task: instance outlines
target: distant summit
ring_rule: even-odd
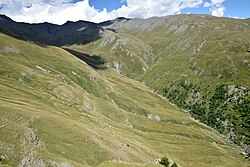
[[[34,24],[26,23],[22,23],[16,22],[4,15],[0,15],[0,32],[7,34],[11,36],[17,37],[20,39],[32,41],[43,44],[49,45],[60,46],[74,44],[83,44],[91,42],[101,38],[102,32],[102,28],[98,24],[90,22],[85,21],[81,21],[73,22],[69,21],[62,25],[57,25],[49,23],[38,23]]]
[[[3,14],[0,14],[0,18],[2,22],[2,20],[9,21],[13,21],[11,18]]]

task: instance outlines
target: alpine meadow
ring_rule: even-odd
[[[0,166],[7,167],[17,166],[24,167],[80,167],[84,166],[111,167],[159,167],[163,166],[180,167],[250,167],[249,155],[250,149],[250,19],[238,19],[222,17],[216,17],[209,15],[180,14],[161,17],[153,17],[146,19],[120,17],[116,19],[98,23],[83,21],[73,22],[69,21],[62,25],[47,23],[30,24],[15,21],[4,15],[0,15]]]

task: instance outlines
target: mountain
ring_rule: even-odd
[[[103,31],[101,27],[94,23],[84,21],[72,22],[69,21],[62,25],[61,26],[49,23],[30,24],[26,23],[18,23],[12,20],[3,14],[0,18],[0,32],[6,33],[12,36],[21,38],[21,39],[33,41],[38,43],[43,44],[58,46],[68,45],[75,44],[83,44],[91,42],[96,40],[100,38]]]
[[[193,55],[188,52],[196,43],[200,45],[200,41],[193,36],[192,31],[187,32],[180,28],[172,28],[168,31],[167,22],[171,28],[175,24],[184,24],[184,17],[190,25],[193,17],[193,22],[210,18],[209,23],[223,24],[222,20],[226,22],[239,23],[243,28],[239,30],[239,38],[248,39],[248,26],[244,26],[248,20],[220,19],[209,16],[182,15],[144,20],[120,18],[112,21],[98,24],[79,21],[75,23],[69,22],[61,26],[53,25],[48,23],[38,24],[17,23],[6,17],[0,16],[0,92],[0,135],[0,163],[4,166],[123,166],[161,166],[157,160],[165,156],[180,166],[185,166],[189,167],[198,166],[208,167],[213,166],[240,166],[245,167],[249,166],[249,161],[242,155],[240,148],[226,140],[213,129],[194,119],[178,108],[188,108],[180,106],[177,100],[169,98],[165,93],[168,83],[172,83],[171,90],[183,90],[177,81],[183,77],[195,86],[203,88],[203,84],[196,80],[203,75],[198,75],[190,69],[186,60],[191,57],[199,63],[197,58],[207,46],[207,42],[195,52],[201,52],[197,55]],[[237,82],[233,80],[231,85],[238,83],[242,85],[237,90],[244,90],[249,88],[248,72],[245,66],[237,67],[239,75]],[[210,81],[211,89],[219,83],[224,83],[227,79],[210,76],[199,80]],[[236,52],[233,61],[242,61],[242,55],[248,61],[247,43],[240,52]],[[207,56],[217,52],[216,46],[214,50],[207,49]],[[85,32],[84,27],[94,26],[93,31]],[[45,27],[49,25],[54,33],[47,33]],[[182,41],[189,35],[191,39],[188,43]],[[83,36],[74,41],[80,30]],[[244,91],[237,93],[247,99]],[[167,98],[158,95],[150,89],[157,91]],[[179,99],[185,101],[180,98],[182,91],[176,93]],[[60,37],[63,38],[60,43],[56,43]],[[195,87],[191,87],[190,92],[186,91],[188,95]],[[179,106],[172,105],[169,101]],[[225,62],[221,58],[220,63]],[[194,116],[194,112],[188,111]],[[237,120],[245,123],[245,120]],[[170,56],[168,51],[172,51]]]
[[[116,20],[109,24],[100,23],[106,31],[103,38],[94,42],[84,45],[76,45],[68,46],[69,48],[91,54],[96,54],[101,55],[107,62],[106,64],[117,71],[131,78],[136,79],[142,82],[158,93],[165,97],[172,103],[183,109],[195,118],[214,128],[222,134],[228,139],[241,146],[247,152],[249,152],[250,138],[250,116],[249,112],[250,106],[250,51],[250,19],[243,19],[219,18],[207,15],[178,15],[176,16],[169,16],[160,18],[120,20]]]

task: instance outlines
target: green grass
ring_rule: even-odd
[[[40,163],[50,166],[56,166],[64,163],[74,166],[159,166],[154,160],[166,156],[181,166],[214,166],[249,166],[249,162],[240,155],[240,150],[227,142],[210,128],[194,120],[178,109],[172,106],[164,99],[153,92],[139,82],[117,74],[109,69],[95,71],[86,64],[60,48],[47,46],[43,47],[27,42],[22,41],[0,34],[0,121],[0,155],[4,155],[9,166],[17,166],[26,159],[32,166],[36,166]],[[160,121],[148,118],[149,114],[160,117]],[[15,48],[17,51],[6,52],[5,47]],[[91,80],[94,74],[98,80]]]
[[[249,19],[242,20],[226,18],[219,18],[206,15],[179,15],[175,16],[169,16],[158,19],[148,19],[139,21],[135,19],[128,21],[115,22],[111,27],[115,29],[117,33],[114,33],[107,30],[103,38],[91,43],[84,45],[77,45],[67,46],[68,48],[92,55],[98,55],[102,57],[106,60],[106,65],[114,69],[113,62],[119,62],[122,73],[130,78],[136,79],[145,84],[151,89],[162,95],[181,108],[190,111],[190,114],[195,118],[214,128],[229,139],[243,148],[247,145],[249,146],[249,129],[248,117],[250,86],[250,59],[248,50],[250,46],[250,36]],[[243,87],[248,93],[241,95],[235,93],[228,98],[222,101],[216,110],[211,110],[214,100],[212,99],[216,93],[216,87],[224,84],[228,92],[230,86],[239,87]],[[193,85],[188,91],[179,83],[183,82],[189,83]],[[246,103],[243,108],[238,104],[242,99]],[[239,98],[238,102],[233,102],[232,97],[234,96]],[[200,98],[194,97],[194,93],[198,93]],[[228,121],[227,126],[223,121]],[[179,27],[186,27],[187,29],[182,29]],[[145,113],[143,109],[140,113]],[[216,122],[216,118],[221,119]],[[123,43],[119,41],[127,41]],[[130,56],[131,52],[134,56]]]

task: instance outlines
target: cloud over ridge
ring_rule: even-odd
[[[225,0],[212,0],[209,2],[204,2],[204,0],[140,0],[126,0],[127,4],[120,7],[119,9],[113,10],[109,12],[105,9],[100,11],[89,5],[89,0],[84,0],[73,3],[69,0],[0,0],[0,13],[6,14],[16,21],[20,21],[24,22],[35,23],[48,22],[58,24],[62,24],[69,20],[74,21],[83,20],[95,22],[100,22],[112,19],[119,17],[125,17],[132,18],[136,17],[141,18],[147,18],[155,16],[163,16],[176,14],[180,14],[182,9],[193,8],[197,8],[201,6],[208,7],[213,15],[218,16],[223,16],[225,8],[221,5]]]

